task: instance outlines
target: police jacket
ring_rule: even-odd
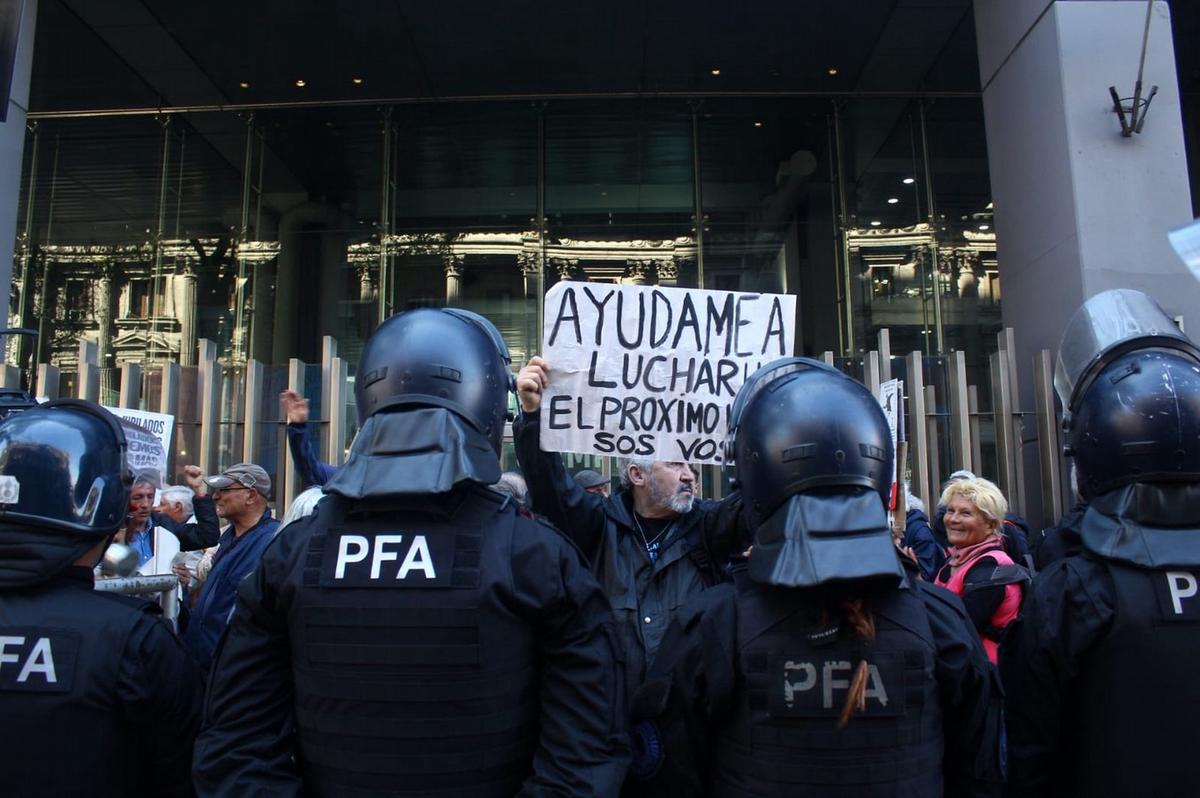
[[[1031,548],[1035,566],[1039,571],[1045,568],[1054,561],[1080,553],[1082,549],[1078,528],[1088,505],[1081,500],[1063,515],[1056,526],[1043,529],[1040,533],[1031,539]]]
[[[9,798],[24,796],[86,796],[191,795],[190,770],[193,742],[198,729],[203,687],[203,677],[152,602],[93,590],[92,569],[73,567],[46,583],[15,589],[0,583],[0,793]]]
[[[677,614],[645,685],[634,700],[634,775],[647,795],[814,796],[963,796],[1000,794],[1001,694],[994,674],[958,598],[939,588],[913,579],[906,589],[880,591],[866,599],[874,617],[875,639],[863,642],[839,621],[830,622],[826,592],[761,586],[737,570],[734,583],[705,592]],[[869,661],[865,706],[840,730],[837,723],[858,661]]]
[[[1008,696],[1009,784],[1013,796],[1150,796],[1194,793],[1200,780],[1200,764],[1194,752],[1194,720],[1200,710],[1200,687],[1195,678],[1200,656],[1200,484],[1170,486],[1130,485],[1092,499],[1078,526],[1081,551],[1050,563],[1034,580],[1022,608],[1022,615],[1001,650],[1000,667]]]
[[[286,526],[264,556],[260,568],[239,589],[238,606],[215,663],[206,712],[206,727],[197,744],[196,783],[200,795],[224,796],[246,790],[280,795],[411,795],[416,796],[615,795],[624,776],[629,754],[619,715],[622,688],[610,607],[570,541],[544,523],[518,515],[508,498],[473,484],[452,493],[367,503],[333,495],[320,502],[314,515]]]
[[[528,486],[532,510],[562,529],[582,550],[611,603],[618,622],[630,693],[639,685],[661,642],[673,613],[693,595],[726,579],[723,568],[725,556],[711,543],[719,535],[724,535],[733,527],[728,517],[737,513],[729,502],[695,500],[692,510],[676,519],[665,536],[656,560],[651,560],[635,524],[631,496],[623,490],[608,498],[584,491],[567,472],[558,453],[541,451],[539,413],[525,414],[513,424],[517,457]]]
[[[238,538],[231,525],[222,536],[213,566],[193,606],[183,640],[206,674],[211,665],[214,650],[234,606],[236,587],[256,566],[280,524],[267,510],[255,526]]]

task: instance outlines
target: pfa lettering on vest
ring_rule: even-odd
[[[800,655],[795,657],[775,656],[769,659],[770,687],[767,707],[773,717],[835,717],[839,715],[846,700],[859,660],[854,656],[830,652],[824,656]],[[905,697],[902,663],[893,656],[876,654],[868,658],[865,716],[893,716],[903,714]]]
[[[401,530],[365,531],[335,529],[330,531],[323,551],[320,583],[323,587],[386,588],[424,588],[449,586],[454,563],[455,547],[454,535],[445,533]]]
[[[1200,577],[1195,572],[1185,571],[1154,572],[1149,578],[1154,579],[1155,589],[1161,619],[1170,622],[1200,622]]]
[[[41,692],[70,692],[80,643],[78,633],[70,630],[0,627],[0,691]]]

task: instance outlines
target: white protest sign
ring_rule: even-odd
[[[166,458],[172,441],[174,417],[171,415],[126,408],[106,407],[106,409],[118,418],[144,430],[156,439],[160,445],[155,447],[148,442],[128,439],[127,458],[130,467],[134,472],[151,470],[159,474],[160,486],[165,484],[167,468]]]
[[[784,295],[563,281],[552,287],[546,294],[542,353],[551,366],[550,384],[543,394],[541,410],[541,443],[543,450],[617,456],[642,456],[659,460],[720,465],[731,405],[743,381],[760,366],[794,353],[795,297]]]
[[[887,418],[894,448],[899,441],[899,427],[900,399],[902,392],[902,384],[900,379],[892,379],[880,384],[879,402]]]

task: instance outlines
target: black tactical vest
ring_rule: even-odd
[[[1075,750],[1063,760],[1078,763],[1074,771],[1066,774],[1063,794],[1125,796],[1194,794],[1197,790],[1193,719],[1200,717],[1200,684],[1197,680],[1197,665],[1200,661],[1200,569],[1148,570],[1107,560],[1105,564],[1115,588],[1115,618],[1107,634],[1090,650],[1081,663],[1078,687],[1064,711],[1063,741]]]
[[[537,741],[539,703],[536,646],[529,623],[515,616],[506,599],[512,591],[510,547],[515,523],[536,523],[522,518],[496,494],[475,491],[449,516],[404,509],[357,514],[341,499],[321,503],[299,577],[286,580],[301,587],[288,600],[295,692],[296,723],[303,779],[313,793],[326,795],[397,794],[485,796],[514,795],[530,772]]]
[[[127,641],[144,614],[155,609],[150,602],[90,590],[90,584],[78,586],[59,579],[35,588],[0,592],[0,757],[8,764],[0,778],[0,793],[7,795],[64,795],[111,796],[132,795],[147,788],[138,781],[142,770],[134,728],[126,720],[117,686]]]
[[[876,639],[861,644],[847,628],[824,636],[808,600],[801,592],[738,585],[738,658],[742,681],[733,713],[717,743],[713,794],[739,796],[819,794],[823,796],[941,796],[942,788],[943,725],[934,672],[936,651],[922,601],[909,590],[889,593],[874,604]],[[866,706],[841,731],[836,726],[855,670],[864,657],[870,662]]]

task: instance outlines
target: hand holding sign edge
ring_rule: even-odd
[[[516,381],[516,387],[519,401],[523,412],[532,413],[539,411],[543,391],[549,384],[550,365],[544,358],[534,355],[518,374]]]

